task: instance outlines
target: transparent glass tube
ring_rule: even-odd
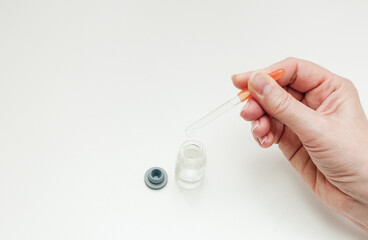
[[[202,143],[197,141],[191,140],[183,143],[179,151],[175,171],[175,177],[178,184],[180,186],[187,189],[192,189],[198,187],[203,181],[205,174],[206,166],[206,162],[207,162],[205,149]]]
[[[228,111],[234,107],[241,102],[241,101],[238,96],[235,96],[235,97],[229,100],[215,109],[211,112],[206,115],[202,118],[190,125],[185,131],[185,133],[189,136],[190,136],[197,131]]]
[[[185,130],[186,134],[190,136],[190,135],[194,133],[201,128],[205,126],[209,123],[214,120],[240,103],[246,101],[251,97],[249,92],[248,89],[245,89],[241,91],[236,96],[226,102],[202,118],[195,122],[191,125]],[[284,74],[286,69],[281,68],[269,73],[270,78],[271,76],[275,81],[279,80]]]

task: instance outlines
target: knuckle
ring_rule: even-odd
[[[297,58],[289,56],[290,57],[285,58],[286,61],[290,61],[293,62],[299,60]]]
[[[290,57],[285,58],[284,62],[285,61],[291,64],[295,64],[297,65],[303,62],[304,60],[299,58],[288,56]]]
[[[352,81],[348,79],[344,78],[342,80],[343,88],[346,89],[347,89],[347,93],[350,95],[351,94],[353,96],[358,96],[358,90]]]
[[[355,87],[352,81],[346,78],[342,78],[343,80],[342,79],[343,83],[347,86],[346,87],[352,88],[356,88]]]
[[[345,79],[346,85],[347,83],[348,88],[355,92],[357,92],[357,89],[352,81],[348,79]]]

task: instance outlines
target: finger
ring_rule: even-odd
[[[252,126],[251,130],[254,137],[259,138],[265,136],[270,131],[271,127],[271,121],[269,116],[267,115],[263,115],[263,116],[256,120],[252,122]]]
[[[332,95],[333,92],[340,88],[344,88],[342,86],[342,81],[339,80],[339,78],[329,78],[331,79],[327,79],[315,88],[306,93],[303,101],[306,105],[315,110],[319,109],[321,112],[322,108],[319,107],[324,104],[328,97]],[[336,99],[330,98],[330,100],[334,101],[338,99]]]
[[[322,67],[314,63],[305,60],[294,58],[287,58],[283,60],[270,66],[263,69],[261,69],[268,73],[274,71],[281,68],[285,69],[285,73],[278,81],[279,85],[284,86],[288,85],[298,91],[304,93],[315,88],[323,82],[328,79],[337,76]],[[248,88],[248,80],[251,75],[254,71],[240,73],[232,76],[233,83],[237,88],[244,89]]]
[[[259,138],[255,138],[255,139],[260,146],[264,148],[267,148],[273,145],[274,137],[272,132],[268,132],[265,136]]]
[[[248,100],[248,101],[244,106],[240,114],[242,118],[246,120],[247,121],[253,121],[259,118],[264,115],[265,112],[261,106],[252,98]],[[289,93],[295,98],[300,101],[301,100],[303,99],[304,96],[305,95],[293,89],[288,87],[284,87],[285,90]]]
[[[279,86],[269,75],[262,71],[253,73],[249,80],[249,90],[252,96],[262,107],[269,115],[287,125],[299,136],[312,136],[308,133],[314,132],[316,135],[320,129],[315,128],[315,123],[319,118],[319,114],[308,107],[296,99],[289,93]]]
[[[280,68],[285,68],[285,73],[278,81],[279,85],[284,86],[288,85],[299,92],[304,93],[315,88],[327,79],[329,79],[335,75],[324,68],[314,63],[304,60],[296,58],[287,58],[264,69],[267,72],[276,70]]]
[[[234,86],[240,89],[247,89],[248,87],[248,80],[251,74],[255,71],[263,70],[265,69],[259,69],[251,71],[235,74],[232,77],[232,79]]]
[[[252,121],[257,119],[264,115],[264,111],[262,108],[255,100],[251,99],[244,105],[244,106],[240,114],[242,118],[243,118],[248,121]]]

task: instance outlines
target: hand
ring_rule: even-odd
[[[352,82],[329,71],[313,63],[298,59],[288,58],[260,71],[241,73],[233,76],[234,85],[241,89],[248,88],[252,96],[241,112],[241,116],[248,121],[252,121],[252,133],[256,140],[261,146],[266,148],[276,143],[295,169],[299,172],[312,191],[331,208],[338,213],[348,218],[368,232],[368,121],[360,103],[358,93]],[[280,68],[285,68],[285,75],[276,82],[266,74]]]

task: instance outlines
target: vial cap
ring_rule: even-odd
[[[146,171],[144,178],[145,183],[147,186],[148,187],[155,190],[158,190],[162,188],[166,185],[168,181],[168,177],[166,171],[163,169],[159,167],[152,167]]]

